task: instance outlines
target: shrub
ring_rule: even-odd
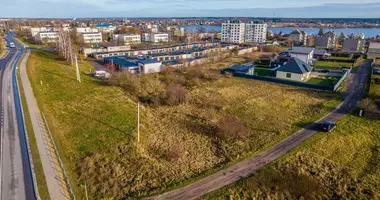
[[[369,112],[378,112],[377,106],[374,100],[369,98],[364,98],[366,99],[362,99],[359,103],[359,108],[362,110]]]
[[[218,121],[218,130],[216,133],[217,136],[222,139],[238,139],[243,137],[247,135],[248,133],[245,123],[241,121],[237,118],[233,116],[225,116]]]
[[[129,92],[134,94],[138,92],[139,85],[139,81],[137,75],[131,73],[126,71],[123,71],[119,72],[113,73],[109,79],[109,84],[113,85],[114,86],[118,86]]]
[[[166,93],[166,104],[169,105],[177,105],[188,102],[189,98],[190,100],[190,95],[188,91],[185,88],[178,84],[172,84],[168,86]]]

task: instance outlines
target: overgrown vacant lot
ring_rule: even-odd
[[[380,124],[378,121],[365,119],[350,115],[345,117],[338,122],[338,128],[331,133],[319,133],[294,150],[289,154],[267,167],[261,170],[250,178],[240,181],[233,185],[229,186],[207,195],[202,199],[356,199],[380,199]]]
[[[233,62],[245,62],[240,58],[231,58],[188,71],[151,75],[141,77],[141,91],[136,90],[128,81],[116,83],[124,86],[124,91],[118,88],[84,75],[93,68],[85,62],[81,64],[83,84],[75,82],[75,69],[60,62],[55,54],[35,50],[28,64],[29,74],[33,83],[34,91],[41,107],[45,112],[64,159],[77,193],[83,195],[82,184],[86,181],[92,199],[105,198],[141,197],[181,185],[215,169],[232,163],[268,148],[293,132],[320,117],[337,104],[340,99],[339,94],[312,91],[293,87],[237,78],[219,77],[216,70],[227,66]],[[141,112],[141,141],[137,144],[136,115],[136,106],[134,102],[138,97],[143,101]],[[174,91],[182,96],[172,97]],[[131,79],[136,79],[131,75],[126,75]]]

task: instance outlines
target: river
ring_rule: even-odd
[[[367,39],[369,37],[374,37],[378,35],[380,35],[380,28],[332,28],[330,29],[326,28],[325,27],[324,32],[330,31],[334,31],[338,36],[342,31],[345,35],[363,33]],[[207,31],[205,32],[214,31],[212,30],[219,32],[221,31],[221,26],[181,26],[185,28],[185,31],[196,31],[200,30],[200,27],[202,27]],[[279,33],[280,31],[284,34],[288,34],[297,28],[268,28],[268,30],[272,30],[274,34],[275,33]],[[319,28],[299,28],[297,29],[302,30],[309,34],[318,34],[319,30]]]

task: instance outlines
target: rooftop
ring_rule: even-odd
[[[313,71],[312,70],[312,67],[301,60],[297,58],[292,58],[292,59],[278,69],[278,71],[294,73],[301,74],[302,74]]]
[[[287,51],[285,52],[300,54],[308,54],[312,53],[315,49],[314,48],[302,47],[294,47],[287,49]]]

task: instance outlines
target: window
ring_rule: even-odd
[[[291,78],[291,73],[287,73],[286,76],[286,78]]]

